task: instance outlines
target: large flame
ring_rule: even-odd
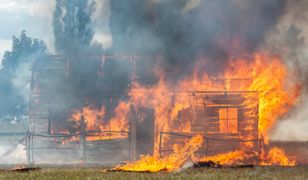
[[[294,75],[279,57],[261,53],[258,53],[248,58],[237,59],[239,58],[231,59],[226,67],[224,72],[214,78],[201,69],[198,62],[194,73],[190,76],[181,80],[176,83],[168,81],[165,77],[163,73],[158,73],[160,78],[159,83],[149,86],[145,86],[134,81],[129,92],[130,99],[128,103],[120,102],[117,108],[115,108],[115,116],[108,121],[104,122],[105,111],[104,107],[98,110],[90,107],[84,107],[82,110],[74,111],[72,118],[75,122],[80,122],[83,117],[85,119],[87,131],[93,131],[97,130],[104,131],[129,131],[128,114],[131,109],[138,109],[138,107],[146,107],[154,110],[155,133],[154,140],[154,156],[143,156],[139,161],[128,164],[124,166],[119,166],[114,170],[139,171],[145,171],[156,172],[165,170],[172,171],[178,168],[201,147],[203,137],[199,136],[194,137],[182,147],[175,145],[172,147],[174,152],[164,157],[159,156],[160,132],[176,132],[197,133],[192,131],[191,117],[182,117],[182,121],[178,122],[179,113],[186,109],[192,108],[192,104],[197,105],[202,105],[202,98],[197,98],[194,92],[207,91],[221,91],[225,92],[234,91],[239,91],[255,92],[257,93],[244,95],[246,99],[243,104],[251,110],[245,112],[247,117],[259,117],[258,126],[259,138],[263,138],[267,145],[269,133],[279,118],[283,117],[292,107],[296,103],[300,88],[294,79],[289,79]],[[242,149],[210,157],[202,158],[196,158],[193,160],[211,160],[228,165],[232,164],[243,163],[248,159],[255,157],[257,152],[248,153],[244,150],[252,146],[251,142],[243,143]],[[268,152],[264,152],[257,163],[262,165],[267,164],[294,165],[295,163],[289,159],[281,149],[273,148]],[[238,127],[238,123],[232,123],[224,124],[221,120],[219,128],[221,132],[234,133]],[[239,112],[235,109],[219,109],[219,115],[222,120],[228,116],[237,117]],[[102,134],[91,138],[118,138],[123,135],[109,135]],[[238,137],[244,140],[252,139],[256,137],[249,133],[242,137]],[[252,130],[256,128],[248,125],[245,130]],[[235,79],[241,80],[234,83],[231,81]]]
[[[249,164],[266,165],[287,166],[292,166],[296,165],[296,162],[287,156],[283,150],[279,148],[275,147],[271,148],[268,152],[264,152],[259,156],[255,153],[250,152],[246,152],[239,150],[234,151],[226,153],[219,154],[212,156],[197,159],[197,161],[205,162],[210,161],[212,161],[218,164],[225,165],[242,165]]]
[[[295,160],[293,160],[287,157],[287,156],[283,150],[277,147],[276,147],[269,149],[269,152],[262,154],[261,159],[260,165],[271,165],[288,166],[292,166],[296,165],[296,164]]]
[[[203,140],[202,136],[201,135],[197,135],[193,137],[182,147],[177,146],[173,146],[174,152],[168,156],[161,158],[158,156],[143,156],[139,161],[135,162],[129,163],[123,166],[119,166],[113,169],[116,170],[126,171],[145,172],[152,172],[169,171],[167,172],[173,171],[180,168],[189,158],[193,159],[194,157],[194,153],[201,147]]]
[[[227,153],[224,153],[212,156],[201,158],[197,160],[203,162],[212,161],[218,164],[225,165],[240,165],[245,163],[245,160],[249,159],[254,156],[256,155],[254,154],[248,154],[242,151],[238,150],[230,152]]]
[[[253,91],[258,92],[258,98],[249,98],[247,94],[247,100],[244,102],[246,106],[251,107],[258,105],[259,109],[250,110],[248,113],[254,116],[259,115],[258,127],[259,137],[264,138],[264,142],[268,144],[268,134],[278,119],[287,113],[292,107],[296,103],[300,88],[296,82],[291,82],[289,77],[293,77],[292,71],[287,68],[279,57],[259,53],[248,59],[231,59],[229,65],[219,79],[225,79],[225,83],[218,83],[206,73],[199,69],[190,77],[183,80],[176,84],[169,84],[162,75],[158,84],[151,86],[142,86],[135,83],[129,94],[131,97],[131,105],[138,107],[140,106],[154,109],[155,115],[155,148],[153,157],[145,156],[139,161],[117,169],[125,170],[150,171],[157,171],[162,169],[162,167],[171,170],[178,166],[179,163],[171,161],[169,158],[174,159],[174,154],[162,159],[158,158],[159,133],[165,131],[170,131],[191,132],[189,119],[186,119],[181,125],[175,126],[174,123],[179,112],[184,109],[190,107],[192,102],[196,104],[200,103],[189,94],[180,92],[211,91]],[[202,160],[214,160],[227,165],[239,163],[251,158],[255,157],[257,152],[253,153],[247,153],[238,149],[237,151],[227,153],[201,159]],[[296,163],[289,159],[281,149],[274,148],[267,152],[263,153],[261,157],[257,163],[262,164],[293,165]],[[242,81],[234,85],[230,84],[231,79],[242,79],[244,78],[248,80]],[[244,139],[249,139],[252,137],[241,137]],[[248,143],[244,143],[248,147],[252,145]],[[248,130],[254,127],[246,127]]]
[[[130,104],[121,101],[115,109],[115,116],[106,122],[104,122],[105,113],[105,109],[103,106],[100,110],[87,106],[85,107],[80,110],[74,110],[71,116],[71,118],[77,125],[76,129],[80,128],[80,124],[83,117],[84,118],[85,124],[85,128],[87,132],[94,132],[94,136],[87,136],[87,140],[91,141],[92,140],[114,139],[115,138],[126,138],[129,134],[124,132],[128,132],[128,115],[130,108]]]
[[[159,131],[173,131],[190,132],[189,118],[180,126],[175,127],[174,122],[179,112],[185,108],[189,108],[193,100],[191,94],[179,93],[182,92],[207,91],[227,91],[231,90],[238,91],[255,91],[259,93],[259,97],[253,101],[247,101],[245,105],[254,106],[259,103],[259,107],[258,112],[248,112],[259,115],[259,134],[265,138],[265,142],[268,142],[268,136],[269,130],[273,127],[275,123],[281,116],[285,115],[296,102],[299,92],[298,84],[290,82],[288,77],[294,76],[283,63],[279,57],[272,56],[265,54],[255,54],[252,58],[246,59],[231,59],[229,65],[222,76],[217,78],[226,79],[226,84],[218,83],[206,73],[202,72],[200,74],[200,69],[196,70],[192,76],[183,80],[176,84],[170,84],[162,76],[158,84],[148,87],[135,84],[130,92],[131,100],[131,104],[137,107],[141,106],[146,107],[153,108],[155,112],[155,152],[158,152]],[[227,80],[235,79],[244,79],[249,79],[246,81],[240,81],[235,85],[229,84]],[[193,103],[200,103],[195,98]],[[244,138],[249,139],[249,137]]]
[[[278,119],[280,117],[287,113],[293,105],[297,102],[297,98],[299,94],[299,87],[297,83],[289,83],[290,79],[288,78],[293,76],[292,72],[288,71],[287,67],[283,64],[282,60],[277,57],[266,56],[261,54],[255,54],[254,60],[252,64],[244,63],[245,61],[241,60],[237,61],[233,64],[233,68],[238,67],[238,70],[234,72],[239,76],[246,76],[250,73],[253,81],[245,87],[249,90],[254,90],[259,92],[259,132],[264,136],[266,143],[268,139],[268,132],[274,125]]]

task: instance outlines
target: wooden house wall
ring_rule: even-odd
[[[192,107],[181,112],[179,118],[191,117],[191,133],[181,133],[192,136],[194,134],[201,134],[205,137],[209,137],[208,139],[204,138],[204,142],[198,153],[200,155],[213,155],[219,153],[229,152],[241,148],[248,148],[244,142],[240,142],[240,140],[256,140],[250,142],[249,149],[253,151],[258,149],[258,103],[255,103],[253,107],[249,108],[243,104],[246,99],[240,94],[233,94],[231,95],[210,95],[200,96],[197,98],[203,98],[202,100],[198,99]],[[238,133],[221,133],[220,130],[219,108],[236,108],[238,115]],[[172,152],[172,147],[175,145],[183,145],[190,138],[187,137],[165,134],[162,139],[161,152],[162,155]],[[255,113],[248,113],[253,111]]]

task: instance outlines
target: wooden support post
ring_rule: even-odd
[[[129,153],[130,153],[129,156],[129,160],[131,161],[135,161],[136,159],[136,137],[137,139],[136,132],[137,120],[136,120],[137,118],[136,113],[133,107],[131,107],[131,113],[129,117],[130,126],[129,127],[129,148],[130,146]]]
[[[262,155],[264,151],[265,153],[264,139],[263,135],[261,133],[261,136],[258,141],[259,146],[258,150],[258,154],[259,158],[258,157],[259,163],[262,159]]]
[[[206,157],[208,157],[208,153],[209,145],[209,140],[210,139],[206,138]]]
[[[162,140],[163,132],[160,132],[160,136],[159,145],[159,156],[161,156],[161,150],[162,146],[161,148],[162,144]]]
[[[262,151],[262,141],[260,138],[258,141],[259,146],[258,151],[258,161],[260,162],[261,161]]]

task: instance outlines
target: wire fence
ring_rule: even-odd
[[[24,145],[26,153],[27,159],[28,164],[34,164],[35,160],[34,153],[39,150],[55,150],[59,151],[68,150],[73,151],[71,150],[79,151],[80,156],[82,161],[86,161],[85,155],[85,150],[99,150],[101,147],[87,147],[87,137],[96,136],[101,133],[111,134],[115,134],[114,137],[119,137],[115,135],[118,134],[124,135],[122,139],[127,140],[128,144],[127,150],[130,150],[130,143],[128,140],[129,131],[111,131],[89,132],[69,134],[42,134],[30,132],[29,131],[12,146],[6,150],[3,154],[0,155],[0,161],[8,159],[10,155],[16,151],[18,145]],[[56,140],[64,141],[66,143],[58,145],[55,142],[51,143],[45,140],[45,143],[36,142],[41,138],[46,139],[50,139],[51,141]],[[63,144],[70,144],[70,141],[75,143],[71,143],[76,146],[67,147]],[[108,139],[103,140],[109,140]]]
[[[258,156],[260,156],[263,147],[262,146],[262,139],[251,139],[229,138],[225,138],[211,137],[204,135],[203,136],[204,142],[202,146],[199,151],[207,157],[210,155],[217,154],[225,152],[232,151],[239,149],[240,144],[251,143],[252,148],[249,149],[250,151],[257,152]],[[172,152],[173,152],[173,145],[179,143],[184,143],[195,135],[195,134],[182,133],[176,132],[161,132],[160,134],[159,145],[159,153],[162,157],[164,154],[168,154]],[[221,144],[221,146],[218,145]]]
[[[81,156],[81,161],[86,161],[85,156],[85,150],[93,150],[100,149],[97,147],[87,147],[87,142],[86,137],[89,135],[95,135],[92,133],[88,133],[62,134],[45,134],[33,133],[28,131],[25,135],[21,138],[12,146],[8,149],[4,153],[0,155],[0,160],[4,160],[10,156],[17,148],[20,144],[25,146],[27,156],[27,160],[29,164],[33,164],[35,162],[34,155],[34,151],[41,150],[72,150],[79,151]],[[247,140],[243,139],[231,139],[212,137],[207,136],[203,134],[204,143],[201,150],[206,157],[211,154],[216,153],[220,153],[231,149],[235,149],[238,147],[232,147],[224,145],[225,149],[222,148],[214,150],[216,142],[225,143],[237,144],[240,143],[253,143],[254,147],[255,147],[254,151],[257,151],[260,156],[262,149],[262,139],[251,139]],[[159,142],[159,154],[162,155],[167,154],[173,151],[171,146],[165,145],[165,141],[171,142],[176,139],[182,139],[184,143],[195,135],[193,134],[174,132],[161,132]],[[50,146],[36,146],[35,138],[61,139],[70,139],[75,138],[77,146],[73,147],[57,146],[53,144]],[[107,133],[122,133],[129,135],[129,132],[123,131],[104,131]],[[130,143],[129,138],[127,138],[128,145],[127,149],[130,151],[131,141]],[[128,156],[132,153],[129,151]]]
[[[9,156],[15,151],[19,144],[25,145],[24,143],[26,140],[26,136],[23,137],[19,140],[12,146],[8,149],[2,154],[0,156],[0,161],[1,161],[8,157]]]

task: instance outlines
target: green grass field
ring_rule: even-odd
[[[188,179],[227,179],[225,180],[236,179],[276,179],[280,180],[287,179],[287,180],[294,179],[308,179],[308,167],[255,167],[253,168],[227,168],[213,169],[209,168],[193,169],[188,169],[180,172],[168,173],[140,173],[118,172],[101,172],[101,169],[97,168],[60,168],[56,169],[52,168],[48,168],[26,173],[1,171],[0,174],[0,179],[10,180],[11,179],[45,179],[57,179],[113,179],[115,180],[122,179]]]

